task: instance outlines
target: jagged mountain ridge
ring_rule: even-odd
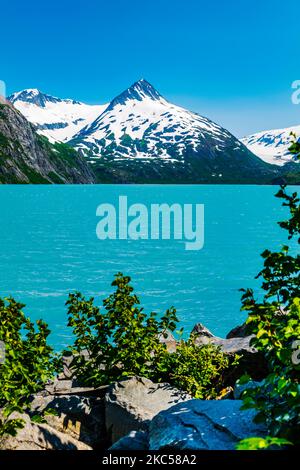
[[[65,142],[69,140],[89,123],[93,122],[97,117],[105,109],[107,105],[88,105],[76,100],[58,98],[42,92],[36,89],[29,89],[15,93],[7,98],[29,121],[35,125],[38,133],[45,136],[52,142]]]
[[[37,134],[33,125],[26,120],[26,118],[7,101],[0,97],[0,183],[44,183],[59,183],[63,184],[68,183],[72,184],[89,183],[94,183],[95,179],[94,175],[87,163],[78,153],[68,146],[61,143],[52,144],[44,137]]]

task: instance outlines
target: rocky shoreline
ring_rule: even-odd
[[[254,412],[250,410],[241,410],[241,388],[234,384],[236,377],[243,372],[248,372],[254,380],[262,380],[267,374],[266,366],[262,358],[250,344],[251,336],[247,335],[244,325],[231,330],[225,339],[214,336],[205,326],[197,323],[192,332],[198,345],[212,343],[220,347],[226,355],[240,355],[239,369],[228,375],[228,383],[224,393],[217,400],[205,400],[195,399],[186,393],[166,383],[157,384],[142,377],[133,377],[97,388],[80,386],[72,372],[72,357],[64,357],[64,371],[41,392],[33,397],[30,415],[20,415],[16,413],[12,417],[23,417],[26,426],[14,437],[10,436],[3,439],[0,443],[0,448],[10,450],[148,450],[172,449],[209,450],[233,450],[239,440],[252,436],[263,436],[267,433],[263,426],[253,423]],[[176,350],[176,342],[171,334],[167,339],[162,338],[170,351]],[[44,419],[41,423],[33,418],[44,412]]]

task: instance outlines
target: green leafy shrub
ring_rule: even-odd
[[[159,340],[159,335],[175,330],[177,321],[176,313],[174,308],[169,309],[161,319],[157,320],[155,313],[145,314],[138,298],[133,292],[133,288],[130,284],[130,278],[118,272],[112,284],[117,290],[104,301],[104,312],[95,306],[93,298],[87,300],[80,293],[70,294],[67,302],[69,319],[68,325],[72,327],[76,338],[72,351],[75,355],[74,363],[77,377],[89,385],[96,386],[128,376],[137,375],[151,378],[155,373],[158,359],[166,348]],[[83,356],[82,352],[87,352]]]
[[[52,349],[47,343],[47,338],[49,334],[49,330],[46,323],[37,320],[37,329],[34,325],[22,312],[23,305],[11,298],[2,300],[0,297],[0,340],[5,344],[5,355],[4,360],[0,365],[0,407],[1,411],[0,422],[0,438],[5,434],[15,435],[18,429],[23,427],[23,422],[19,419],[10,419],[11,414],[16,411],[21,413],[29,409],[32,394],[37,392],[43,388],[48,379],[53,376],[55,368],[55,360]]]
[[[160,379],[173,384],[178,388],[186,391],[194,397],[200,399],[213,399],[219,396],[223,387],[224,379],[223,375],[229,366],[229,358],[223,354],[220,349],[211,344],[197,346],[193,338],[186,341],[180,341],[175,353],[168,353],[163,356],[159,366]]]
[[[74,355],[73,365],[76,376],[86,385],[97,386],[121,379],[128,376],[139,375],[158,382],[167,381],[198,397],[214,397],[221,388],[222,374],[228,364],[227,359],[218,349],[211,345],[197,347],[192,339],[186,342],[180,341],[176,353],[169,353],[165,344],[160,341],[160,337],[167,336],[168,331],[174,332],[178,321],[175,308],[171,307],[159,320],[155,312],[147,315],[140,306],[140,301],[134,293],[133,288],[130,284],[130,278],[118,272],[112,284],[116,289],[114,293],[104,300],[104,312],[94,305],[94,299],[85,299],[80,293],[70,294],[67,302],[69,319],[69,324],[73,329],[76,339],[73,346],[70,350]]]
[[[265,423],[271,436],[285,438],[295,443],[300,443],[300,366],[299,361],[294,360],[295,346],[300,339],[300,259],[299,250],[291,249],[285,245],[280,252],[273,252],[266,250],[262,255],[264,262],[264,267],[258,276],[263,278],[262,287],[265,293],[262,301],[257,301],[251,289],[245,290],[242,299],[244,310],[248,312],[247,324],[249,329],[255,336],[252,342],[255,347],[265,355],[269,369],[269,374],[261,386],[246,390],[243,397],[244,403],[244,408],[253,408],[257,410],[256,421]],[[287,194],[286,189],[283,185],[276,196],[283,199],[283,205],[289,208],[290,216],[288,220],[278,223],[282,228],[287,230],[289,239],[296,239],[296,245],[300,243],[300,203],[297,193]]]

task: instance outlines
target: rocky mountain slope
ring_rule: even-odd
[[[111,101],[108,106],[93,107],[71,100],[62,100],[41,93],[37,90],[25,90],[13,95],[9,98],[33,124],[37,125],[38,132],[56,141],[67,142],[85,156],[95,171],[98,182],[140,183],[260,183],[269,182],[278,176],[279,169],[263,161],[248,150],[246,146],[225,129],[207,118],[170,103],[151,85],[146,80],[141,79]]]
[[[52,144],[43,136],[38,135],[33,127],[20,112],[15,109],[12,104],[0,97],[0,183],[91,183],[95,182],[93,173],[86,161],[70,147],[60,143]]]

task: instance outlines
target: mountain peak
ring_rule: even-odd
[[[142,78],[136,82],[123,92],[111,101],[108,109],[112,109],[115,105],[119,104],[123,105],[126,101],[131,100],[143,101],[145,99],[150,99],[154,101],[158,101],[164,99],[157,90],[146,80]]]
[[[13,103],[17,101],[22,101],[29,102],[33,100],[36,97],[42,93],[37,89],[25,89],[21,91],[13,93],[12,95],[8,97],[8,100],[12,102]]]
[[[40,107],[44,108],[48,99],[48,96],[41,92],[40,90],[36,89],[25,89],[21,91],[14,93],[10,96],[9,95],[8,100],[14,104],[15,103],[19,101],[23,101],[22,102],[34,104]]]
[[[68,102],[75,104],[82,104],[76,101],[67,99],[68,100],[63,100],[59,98],[46,94],[37,89],[24,89],[24,90],[12,94],[8,99],[11,103],[22,102],[33,104],[39,107],[44,108],[46,107],[47,102],[55,103],[59,103],[63,101]]]
[[[146,79],[142,78],[133,84],[129,89],[131,92],[135,92],[139,94],[140,98],[146,97],[150,97],[152,99],[157,100],[161,99],[161,95],[158,92]]]

